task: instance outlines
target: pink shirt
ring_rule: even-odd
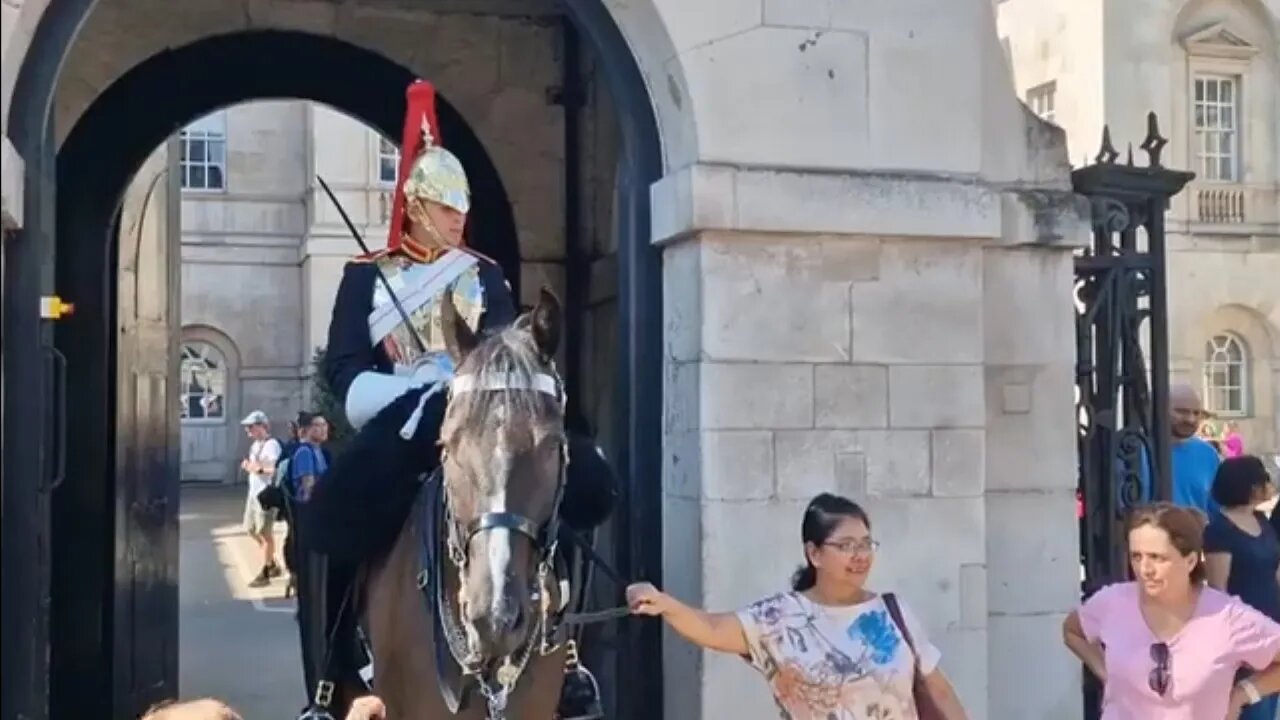
[[[1086,639],[1104,644],[1106,673],[1102,720],[1200,720],[1225,717],[1236,672],[1242,665],[1261,671],[1280,656],[1280,625],[1235,598],[1207,586],[1203,589],[1191,619],[1169,642],[1172,684],[1164,697],[1158,696],[1148,685],[1148,676],[1155,666],[1150,647],[1159,640],[1150,630],[1139,610],[1137,584],[1130,582],[1106,586],[1083,604],[1078,613]]]

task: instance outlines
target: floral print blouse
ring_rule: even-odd
[[[880,596],[849,606],[822,606],[795,592],[786,592],[760,600],[737,613],[750,648],[750,663],[766,677],[784,720],[918,720],[913,698],[914,656]],[[898,596],[898,604],[919,654],[921,671],[927,675],[937,667],[941,655],[910,608]]]

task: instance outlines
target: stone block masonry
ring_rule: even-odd
[[[1013,626],[1046,638],[1075,598],[1072,452],[1069,342],[1052,330],[1069,328],[1069,254],[992,245],[976,239],[845,235],[764,234],[715,230],[692,234],[666,248],[666,432],[664,469],[666,573],[668,590],[710,609],[733,609],[783,588],[802,559],[799,525],[808,500],[824,490],[848,496],[866,506],[881,544],[871,582],[873,589],[899,591],[924,618],[972,717],[1020,717],[990,689],[1026,649],[1026,637],[1005,631]],[[679,701],[668,704],[669,718],[770,717],[768,691],[741,660],[697,652],[673,636],[666,645],[667,677],[673,698],[699,698],[693,709]],[[1065,694],[1075,673],[1065,654],[1060,664]],[[1020,335],[1051,344],[1048,351],[1019,347]],[[1057,709],[1078,702],[1063,693],[1045,701]],[[1005,292],[1021,292],[1015,312]]]

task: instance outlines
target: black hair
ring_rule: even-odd
[[[862,521],[870,531],[871,522],[865,510],[855,502],[847,498],[829,493],[822,493],[811,500],[804,513],[801,530],[803,543],[820,546],[828,540],[842,521],[846,519],[854,519]],[[791,583],[794,591],[799,592],[811,589],[816,583],[816,569],[806,556],[805,565],[799,568],[792,576]]]
[[[1243,455],[1226,459],[1219,464],[1211,489],[1212,498],[1223,508],[1247,506],[1253,503],[1254,494],[1257,489],[1266,486],[1271,480],[1262,460],[1252,455]]]

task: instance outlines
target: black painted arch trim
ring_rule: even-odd
[[[154,149],[189,122],[215,110],[254,100],[285,99],[308,100],[328,105],[351,116],[398,142],[404,115],[406,87],[416,78],[410,71],[380,55],[333,38],[288,31],[255,31],[213,37],[157,54],[125,74],[105,90],[80,117],[58,152],[60,177],[85,170],[90,162],[98,191],[112,193],[117,204],[132,177]],[[520,256],[513,213],[500,175],[479,139],[457,110],[443,96],[437,96],[442,139],[467,168],[474,195],[470,233],[475,247],[500,262],[518,293]],[[365,238],[372,249],[382,247],[386,238]],[[353,241],[352,255],[360,253]]]

